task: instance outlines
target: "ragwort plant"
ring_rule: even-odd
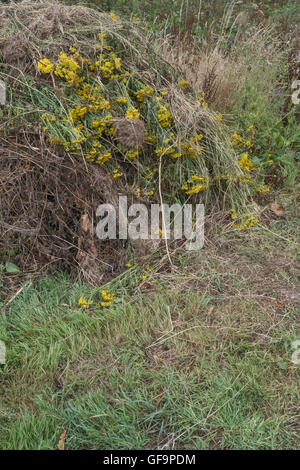
[[[73,45],[64,47],[50,57],[44,56],[36,60],[34,65],[39,78],[20,74],[16,84],[21,93],[21,100],[11,87],[6,125],[6,133],[20,124],[40,123],[49,140],[49,144],[59,144],[65,151],[90,164],[104,167],[109,177],[114,179],[118,189],[132,192],[135,197],[155,201],[162,194],[165,202],[185,202],[189,200],[205,203],[208,208],[226,209],[234,214],[236,228],[244,228],[255,225],[258,221],[251,213],[247,205],[254,174],[251,163],[245,165],[245,158],[239,158],[220,113],[210,110],[202,94],[196,94],[185,79],[165,61],[149,53],[147,70],[141,68],[136,52],[136,44],[125,41],[119,31],[99,26],[93,30],[88,54],[84,50],[80,37]],[[107,20],[114,24],[120,21],[112,12]],[[143,37],[144,32],[137,29],[136,37]],[[3,71],[0,76],[7,79],[9,75]],[[157,69],[162,63],[162,70]]]

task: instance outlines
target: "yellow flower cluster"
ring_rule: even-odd
[[[185,89],[189,84],[189,82],[185,80],[181,80],[178,84],[180,89]]]
[[[116,22],[117,21],[117,17],[116,14],[115,14],[112,12],[110,12],[110,16],[113,21]]]
[[[53,72],[54,66],[50,60],[46,58],[45,58],[38,61],[37,66],[41,73],[46,74]]]
[[[167,105],[163,106],[158,110],[157,117],[161,127],[165,128],[171,125],[173,120],[172,114],[171,114],[167,108]]]
[[[205,97],[203,92],[201,91],[198,96],[198,101],[204,108],[208,108],[208,104],[205,100]]]
[[[156,144],[157,142],[157,137],[154,135],[148,135],[148,134],[146,131],[144,141],[148,143],[151,143]]]
[[[139,112],[136,108],[132,107],[130,107],[127,111],[125,117],[127,119],[138,119],[140,117],[140,113]]]
[[[136,97],[139,102],[143,102],[145,97],[148,96],[153,96],[154,92],[154,89],[150,86],[143,86],[139,91],[135,93]]]
[[[156,173],[157,169],[156,168],[152,169],[151,170],[148,166],[145,171],[145,175],[143,176],[147,179],[149,179]]]
[[[238,134],[235,131],[234,134],[232,136],[232,144],[233,146],[238,145],[238,144],[243,142],[243,138]]]
[[[138,154],[138,150],[136,150],[132,149],[128,151],[126,155],[128,159],[132,160],[133,159],[137,157],[139,153]]]
[[[97,158],[96,163],[100,164],[104,164],[112,158],[112,154],[109,152],[107,152],[103,154]]]
[[[124,175],[123,174],[123,173],[118,170],[119,169],[114,169],[113,172],[113,178],[116,179]],[[118,168],[120,168],[119,165]]]
[[[254,125],[250,125],[246,131],[248,135],[244,138],[236,132],[232,133],[231,140],[232,146],[239,147],[243,152],[239,158],[239,167],[243,170],[242,174],[235,175],[232,179],[227,178],[227,181],[237,181],[243,184],[250,184],[249,187],[251,191],[256,191],[262,194],[268,193],[271,189],[266,186],[258,181],[257,175],[254,174],[255,167],[250,154],[253,154],[253,148],[254,146],[252,142],[255,136],[255,130]],[[246,221],[240,224],[236,225],[235,229],[236,228],[245,228],[255,225],[257,223],[257,219],[246,219]],[[232,149],[233,153],[235,151]]]
[[[198,184],[193,186],[187,191],[186,192],[187,195],[192,195],[204,190],[205,189],[204,185]]]
[[[70,122],[74,123],[76,119],[81,118],[85,115],[87,111],[87,107],[82,107],[79,105],[74,108],[71,108],[69,111],[69,118]]]
[[[188,156],[193,159],[199,157],[203,152],[203,147],[198,144],[203,138],[203,134],[192,133],[188,134],[189,141],[181,141],[174,133],[170,133],[168,138],[163,141],[163,146],[156,148],[155,153],[159,158],[164,155],[168,155],[175,159],[180,157],[184,155]]]
[[[241,229],[250,228],[256,226],[259,222],[259,220],[255,217],[252,215],[248,215],[245,217],[245,221],[240,224],[232,224],[232,227],[236,229]]]
[[[43,115],[42,113],[42,118],[45,122],[46,121],[50,123],[53,123],[57,121],[58,117],[56,116],[52,116],[54,115],[44,113]]]
[[[252,146],[252,144],[250,140],[248,138],[247,140],[235,132],[234,132],[232,136],[232,144],[233,146],[237,146],[237,145],[242,148],[243,147],[247,147],[249,150]]]
[[[270,188],[264,185],[259,186],[257,188],[257,192],[262,193],[260,194],[265,194],[269,192],[270,190]]]
[[[195,175],[194,175],[180,188],[188,195],[193,195],[203,191],[208,188],[209,179],[206,177]],[[197,183],[199,184],[194,184]]]
[[[59,77],[64,79],[70,84],[81,81],[79,74],[81,69],[77,61],[74,57],[68,57],[62,50],[58,57],[58,62],[55,69],[55,75],[59,76]]]
[[[115,297],[115,295],[106,290],[102,289],[104,290],[101,290],[101,294],[102,300],[100,303],[100,304],[102,307],[106,307],[110,306],[112,302]]]
[[[238,217],[238,213],[233,209],[231,209],[230,212],[231,212],[231,216],[232,220],[236,220]]]
[[[166,139],[164,142],[164,146],[155,150],[155,154],[159,157],[166,155],[168,155],[172,157],[173,158],[177,158],[181,156],[182,155],[180,152],[176,152],[176,144],[169,144],[169,139]]]
[[[239,161],[240,167],[247,171],[250,171],[253,167],[253,165],[251,161],[248,156],[248,152],[247,152],[245,153],[244,153]]]
[[[94,104],[87,105],[90,112],[96,113],[103,110],[110,110],[110,102],[103,97],[100,93],[100,88],[97,86],[92,87],[88,84],[85,84],[81,87],[77,87],[76,94],[82,98],[80,99],[89,101]]]
[[[202,155],[203,151],[203,147],[192,142],[182,142],[181,145],[182,151],[187,154],[190,158],[196,158],[201,155]]]
[[[78,301],[78,304],[81,308],[86,309],[88,309],[91,304],[92,306],[93,302],[94,301],[88,301],[82,296],[81,295]]]
[[[110,152],[106,152],[101,154],[100,153],[97,149],[97,144],[96,146],[94,145],[92,149],[86,156],[86,161],[90,162],[94,162],[98,164],[104,164],[112,158],[112,154]],[[100,146],[101,148],[101,143]]]
[[[121,98],[117,98],[116,101],[118,103],[123,104],[127,104],[128,101],[127,98],[123,97],[119,97]]]
[[[93,120],[91,124],[91,126],[93,129],[97,129],[98,136],[101,137],[102,137],[104,131],[110,129],[110,130],[114,128],[111,128],[111,127],[113,120],[112,115],[109,114],[104,117],[100,119]]]
[[[159,157],[163,156],[164,155],[168,155],[175,159],[181,157],[183,153],[179,150],[179,146],[177,141],[175,140],[177,139],[174,133],[170,133],[169,135],[170,137],[164,140],[163,143],[162,147],[160,147],[155,150],[155,154]]]
[[[101,290],[101,295],[102,301],[101,299],[100,304],[95,304],[93,303],[95,302],[86,300],[84,296],[80,296],[78,303],[79,306],[84,309],[88,309],[90,305],[92,305],[106,307],[110,306],[112,302],[115,297],[115,295],[106,290],[102,289],[104,290]]]
[[[116,56],[116,54],[112,51],[107,51],[107,53],[102,52],[101,54],[97,56],[97,60],[94,65],[91,63],[92,68],[92,72],[95,68],[101,71],[102,77],[111,80],[120,76],[127,76],[127,74],[118,75],[117,72],[121,67],[121,58]]]

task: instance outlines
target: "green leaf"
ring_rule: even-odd
[[[20,271],[19,267],[13,263],[10,262],[6,262],[5,267],[7,273],[16,273]]]
[[[283,362],[279,362],[278,365],[279,368],[283,370],[287,370],[289,365],[287,363]]]
[[[9,250],[8,249],[7,254],[8,256],[13,258],[14,257],[17,255],[18,251],[18,249],[17,248],[13,248]]]

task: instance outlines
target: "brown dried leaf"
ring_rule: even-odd
[[[67,428],[61,433],[60,437],[57,448],[59,449],[57,450],[65,450],[65,440],[66,436]]]
[[[88,214],[83,214],[81,218],[81,229],[85,232],[90,234],[91,236],[93,233],[93,225],[90,219],[89,218]]]
[[[279,216],[283,216],[285,213],[284,209],[280,206],[279,205],[277,202],[274,202],[270,204],[270,209],[271,207],[272,213],[273,211],[275,215]]]

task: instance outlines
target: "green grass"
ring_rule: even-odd
[[[84,284],[75,284],[65,277],[46,277],[26,287],[9,305],[2,304],[0,339],[5,341],[7,349],[7,363],[0,366],[0,448],[5,449],[56,449],[62,431],[67,428],[66,449],[295,449],[297,445],[297,366],[291,362],[291,342],[297,338],[297,310],[299,298],[293,296],[297,292],[296,235],[299,228],[293,202],[283,198],[286,209],[285,218],[267,219],[266,224],[247,231],[225,231],[213,237],[211,242],[199,253],[180,253],[173,257],[174,270],[163,269],[148,275],[146,291],[129,283],[124,274],[119,287],[116,280],[109,286],[118,296],[109,309],[90,308],[82,311],[77,304],[80,294],[96,299],[98,291]]]

